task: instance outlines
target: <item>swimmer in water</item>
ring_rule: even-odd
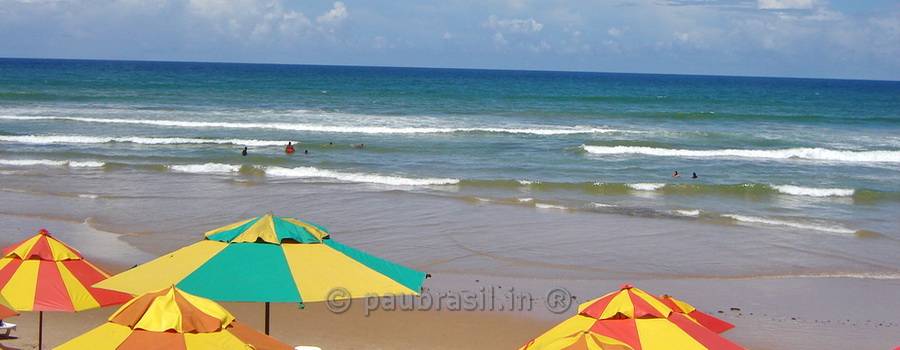
[[[680,177],[680,175],[678,171],[676,170],[675,170],[672,175],[673,179],[674,178]]]
[[[247,156],[248,152],[248,148],[245,146],[242,151],[242,153],[241,151],[242,156]]]
[[[692,179],[697,179],[698,177],[698,176],[695,171],[694,173],[693,171],[692,175]]]
[[[292,142],[289,142],[285,148],[285,152],[288,154],[291,154],[295,152],[294,145],[293,147]]]
[[[308,150],[304,150],[304,154],[307,155],[309,154],[309,151]]]

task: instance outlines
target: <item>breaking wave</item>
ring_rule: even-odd
[[[223,139],[182,138],[138,137],[134,136],[126,137],[102,137],[71,135],[26,135],[18,136],[0,135],[0,142],[5,142],[46,145],[51,144],[100,144],[117,142],[122,143],[129,143],[153,145],[184,144],[221,144],[262,147],[267,146],[282,146],[289,141],[261,140]]]
[[[270,167],[266,169],[266,176],[297,178],[322,178],[350,182],[368,183],[399,186],[417,186],[440,185],[453,185],[459,183],[459,180],[448,178],[411,178],[376,174],[343,172],[307,167],[283,168],[285,167]]]
[[[235,173],[241,170],[241,166],[228,164],[214,163],[207,163],[203,164],[171,165],[169,168],[174,171],[180,172],[201,174],[220,173]]]
[[[103,167],[106,163],[95,161],[65,161],[55,160],[37,159],[39,160],[31,159],[21,159],[19,160],[0,160],[0,165],[13,166],[51,166],[62,167],[64,166],[76,168],[96,168]]]
[[[765,225],[787,227],[799,229],[816,231],[847,235],[853,235],[857,233],[857,230],[835,225],[823,225],[791,221],[734,214],[724,214],[721,216],[732,219],[738,222],[754,224],[761,224]]]
[[[0,119],[29,121],[48,120],[58,120],[91,123],[145,125],[168,127],[195,128],[259,129],[333,133],[388,134],[425,134],[448,133],[471,133],[475,132],[544,135],[569,135],[626,132],[622,130],[592,127],[565,127],[561,126],[516,128],[508,127],[403,127],[381,126],[347,126],[289,123],[250,123],[186,121],[147,119],[98,118],[82,117],[52,116],[8,116],[0,116]]]
[[[836,150],[821,148],[798,148],[763,150],[741,149],[694,150],[684,149],[675,149],[635,146],[601,146],[581,145],[582,149],[591,154],[609,155],[626,154],[634,154],[656,156],[697,158],[702,157],[725,157],[771,159],[801,159],[823,161],[852,162],[881,162],[900,163],[900,151],[856,151]]]
[[[666,184],[660,183],[637,183],[633,184],[627,184],[628,187],[635,190],[642,191],[655,191],[662,188],[666,186]]]
[[[850,197],[854,195],[856,191],[853,189],[829,188],[812,188],[789,185],[772,185],[772,188],[783,194],[800,196],[821,197]]]

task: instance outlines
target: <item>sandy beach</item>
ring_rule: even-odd
[[[817,265],[828,266],[847,259],[821,254],[804,268],[788,259],[757,259],[769,252],[741,249],[745,257],[718,252],[713,260],[681,257],[642,239],[668,234],[702,242],[701,226],[683,220],[642,218],[549,210],[534,207],[484,204],[402,192],[369,192],[333,185],[283,184],[305,202],[298,204],[291,199],[271,200],[265,194],[273,185],[216,180],[200,182],[190,179],[195,190],[173,195],[157,191],[157,196],[144,196],[131,187],[128,196],[115,196],[109,188],[96,198],[50,195],[52,185],[38,184],[29,193],[1,192],[0,224],[8,229],[0,244],[12,244],[44,226],[113,273],[198,240],[206,230],[253,214],[264,201],[271,210],[310,218],[330,228],[335,239],[432,274],[424,293],[434,295],[492,292],[495,303],[466,311],[451,308],[414,311],[369,309],[362,299],[345,312],[336,315],[321,304],[310,304],[301,309],[295,304],[273,304],[272,335],[293,345],[314,345],[329,349],[514,349],[573,313],[572,309],[560,314],[549,311],[545,301],[550,290],[563,289],[573,297],[573,305],[606,293],[627,282],[652,292],[672,294],[738,326],[724,335],[750,349],[819,349],[825,346],[850,349],[886,349],[898,344],[900,304],[894,303],[900,280],[890,274],[849,271],[844,275],[817,273]],[[45,314],[45,342],[52,347],[101,323],[115,307],[76,314]],[[36,315],[27,314],[8,320],[18,324],[17,339],[1,340],[5,347],[31,349],[36,343]],[[239,319],[258,329],[263,329],[263,304],[226,304]],[[211,205],[198,187],[217,193],[216,187],[227,187],[235,198],[248,195],[225,206]],[[529,297],[531,304],[515,311],[499,310],[508,300],[506,294]],[[73,181],[81,192],[98,193],[102,182],[92,178]],[[739,233],[765,235],[765,230],[740,227]],[[169,192],[178,193],[180,184],[169,176]],[[618,230],[631,230],[627,240],[615,239]],[[144,177],[149,189],[159,175]],[[738,234],[723,227],[714,234]],[[728,249],[727,243],[705,249]],[[886,245],[897,243],[880,237]],[[757,267],[742,262],[756,260]],[[625,259],[641,264],[616,262]]]

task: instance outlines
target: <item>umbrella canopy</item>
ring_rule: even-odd
[[[51,236],[46,230],[41,230],[38,234],[3,250],[3,256],[0,260],[0,293],[16,311],[52,311],[73,312],[113,305],[123,304],[132,297],[122,293],[94,288],[90,286],[109,277],[109,275],[84,259],[80,253]]]
[[[578,331],[568,336],[563,336],[557,339],[544,344],[536,344],[534,340],[520,349],[541,350],[634,350],[629,346],[623,342],[586,330],[582,331]]]
[[[577,315],[564,321],[528,344],[522,349],[552,349],[546,346],[578,332],[588,331],[623,342],[635,350],[659,350],[668,349],[691,350],[736,350],[744,348],[731,342],[682,314],[674,312],[657,298],[644,291],[625,284],[620,290],[581,304]]]
[[[660,299],[665,305],[671,308],[674,312],[681,313],[686,315],[705,327],[717,333],[722,333],[735,327],[734,325],[720,319],[698,310],[692,305],[668,295],[663,295]]]
[[[352,297],[419,294],[426,274],[382,259],[331,240],[328,231],[317,225],[290,218],[274,216],[270,214],[228,225],[208,232],[204,240],[170,253],[101,282],[96,287],[137,294],[174,285],[187,292],[219,301],[252,302],[312,302],[328,300],[329,294],[337,287],[343,288]]]
[[[18,314],[6,300],[0,294],[0,320],[10,317],[18,315]]]
[[[108,322],[56,348],[60,350],[72,349],[121,350],[165,349],[178,350],[222,349],[261,350],[291,350],[291,347],[256,331],[236,321],[232,314],[215,302],[186,293],[173,287],[145,294],[132,300],[123,306],[109,318]]]

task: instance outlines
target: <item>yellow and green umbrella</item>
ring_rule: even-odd
[[[180,249],[112,277],[95,286],[136,295],[174,285],[185,291],[218,301],[237,302],[311,302],[326,301],[333,290],[340,288],[351,298],[398,295],[418,295],[427,274],[374,256],[332,240],[327,230],[314,224],[295,219],[268,214],[208,231],[204,240]]]
[[[654,296],[630,285],[624,285],[621,289],[580,305],[578,314],[564,321],[533,340],[519,350],[541,350],[566,349],[550,346],[575,333],[586,331],[614,339],[627,345],[634,350],[742,350],[743,348],[701,325],[694,320],[681,313],[675,312]]]
[[[236,320],[234,316],[221,306],[213,301],[186,293],[173,287],[145,294],[130,301],[109,317],[108,322],[54,349],[59,350],[139,350],[156,349],[179,350],[291,350],[291,347],[244,325]]]

